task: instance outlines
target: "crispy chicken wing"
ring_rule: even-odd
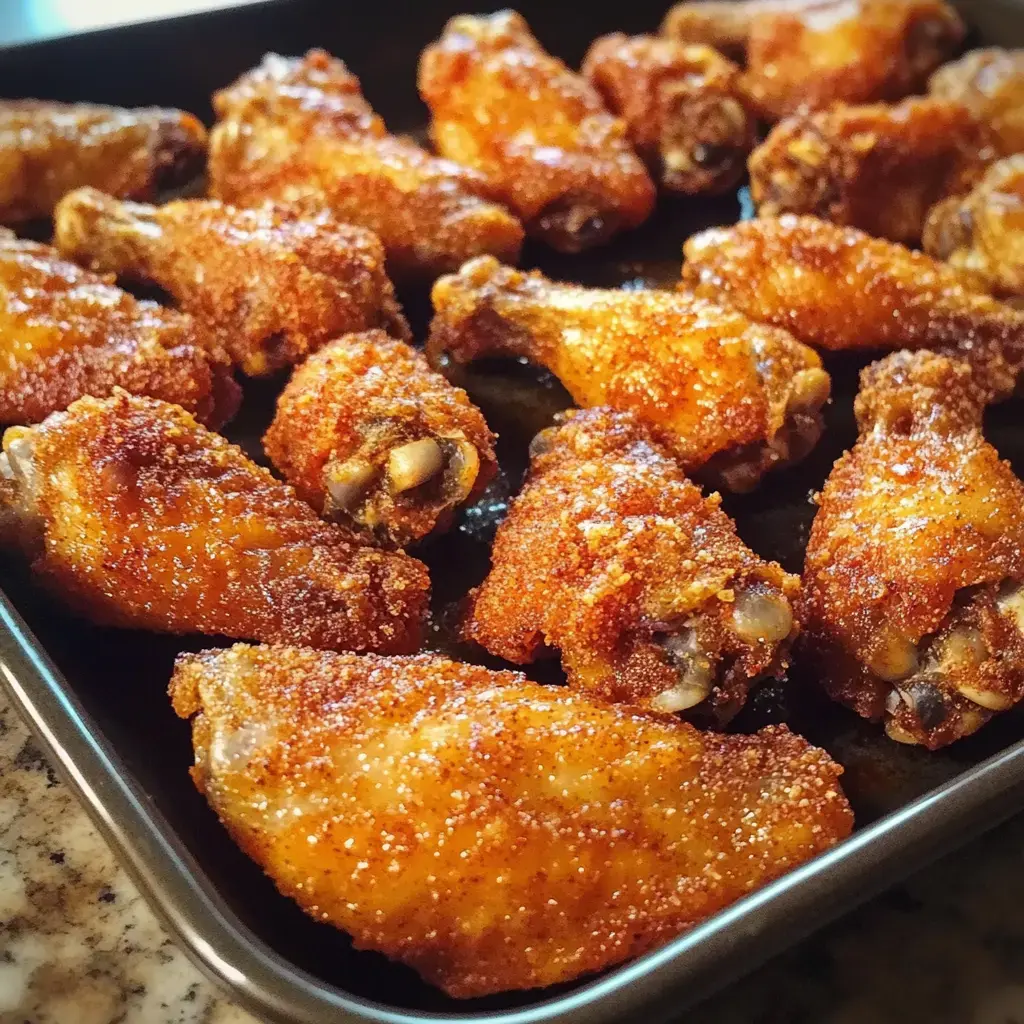
[[[454,997],[468,997],[560,983],[642,955],[850,834],[853,816],[838,783],[842,768],[781,725],[748,737],[705,734],[679,721],[529,682],[518,673],[490,671],[429,656],[406,658],[355,657],[299,649],[239,646],[180,657],[170,688],[176,712],[192,719],[195,781],[241,848],[311,916],[349,931],[357,948],[375,950],[406,964]]]
[[[842,224],[858,227],[873,235],[911,244],[919,242],[928,210],[941,199],[968,191],[983,175],[987,167],[999,154],[990,131],[960,104],[933,98],[913,98],[896,105],[838,106],[817,113],[796,115],[778,124],[749,160],[752,196],[761,216],[775,216],[787,212],[813,214]]]
[[[1,541],[21,547],[43,585],[83,616],[97,623],[177,633],[199,632],[328,648],[406,653],[418,648],[429,587],[426,567],[405,555],[361,547],[340,527],[320,521],[306,503],[223,438],[203,428],[179,407],[119,391],[108,399],[83,398],[37,427],[9,429],[4,435],[0,474],[17,485],[2,497],[8,502]]]
[[[1024,315],[978,290],[976,281],[923,254],[816,218],[786,216],[776,219],[762,219],[704,232],[685,244],[684,287],[736,306],[752,319],[787,329],[803,342],[826,350],[917,348],[934,348],[968,360],[992,399],[1005,398],[1014,390],[1024,364]]]
[[[193,115],[177,110],[153,108],[133,109],[32,100],[0,101],[0,223],[13,223],[49,216],[55,204],[68,190],[89,184],[119,197],[151,199],[160,188],[172,187],[188,180],[200,170],[206,150],[206,131]]]
[[[592,85],[542,48],[521,16],[509,10],[484,17],[460,16],[449,21],[440,40],[425,49],[419,67],[419,89],[432,114],[431,135],[440,153],[483,172],[506,204],[521,217],[529,233],[562,251],[575,252],[603,243],[620,230],[637,226],[651,214],[655,200],[654,185],[628,142],[625,122],[608,114]]]
[[[65,196],[55,209],[55,242],[64,254],[101,271],[114,273],[135,281],[152,282],[169,292],[182,308],[213,329],[236,363],[249,375],[266,374],[298,362],[329,339],[348,332],[382,327],[405,339],[410,335],[384,268],[384,251],[378,238],[366,229],[337,222],[330,212],[270,203],[251,209],[239,209],[213,200],[182,200],[159,207],[119,201],[93,189],[79,189]]]
[[[358,79],[340,62],[321,50],[312,50],[303,58],[286,58],[273,54],[213,98],[219,121],[211,134],[209,175],[212,192],[217,198],[240,205],[257,205],[266,199],[307,202],[316,207],[327,206],[340,220],[372,229],[380,238],[387,252],[390,269],[397,275],[429,277],[457,268],[466,258],[489,252],[514,262],[523,238],[522,226],[504,208],[491,201],[495,191],[479,173],[433,156],[410,139],[392,136],[362,95]]]
[[[369,536],[401,546],[449,526],[455,509],[479,494],[496,472],[493,437],[483,417],[464,392],[430,369],[421,353],[379,331],[348,335],[333,341],[298,368],[278,401],[276,416],[264,439],[265,450],[281,474],[317,509]]]
[[[744,105],[738,85],[739,68],[710,47],[683,44],[673,40],[647,36],[628,37],[618,32],[593,42],[580,72],[593,84],[611,111],[625,119],[631,143],[665,189],[683,193],[721,193],[734,187],[745,175],[746,159],[756,140],[756,122]]]
[[[426,350],[434,364],[463,363],[485,356],[522,356],[553,371],[581,406],[605,405],[634,412],[663,434],[686,469],[697,469],[733,490],[750,490],[770,468],[801,459],[811,450],[822,432],[820,410],[829,396],[830,382],[817,355],[782,331],[753,324],[738,312],[706,301],[667,291],[602,290],[552,282],[537,272],[523,273],[485,257],[467,264],[459,274],[440,279],[433,288],[434,318]]]
[[[18,238],[8,230],[0,228],[0,424],[36,423],[84,395],[108,395],[116,387],[177,403],[208,424],[221,425],[236,412],[241,395],[230,373],[230,365],[213,340],[192,318],[149,301],[138,301],[105,279],[64,260],[51,247]]]
[[[798,579],[758,557],[741,542],[717,495],[706,498],[685,476],[669,452],[634,416],[597,408],[574,414],[535,438],[530,475],[496,535],[490,575],[473,594],[464,633],[496,656],[518,664],[530,663],[550,649],[557,649],[571,684],[603,697],[669,712],[689,710],[724,722],[741,708],[754,681],[785,668],[796,626],[791,604],[798,592]]]
[[[753,25],[757,19],[771,15],[786,14],[797,16],[807,10],[821,5],[824,0],[682,0],[671,7],[665,16],[660,31],[663,36],[688,44],[704,44],[740,61],[744,61]]]
[[[830,694],[867,718],[885,719],[888,734],[897,741],[937,748],[968,734],[1024,697],[1024,487],[984,438],[981,429],[982,400],[965,365],[927,352],[901,352],[865,370],[856,407],[862,436],[852,451],[837,463],[822,493],[807,552],[804,579],[805,648],[815,657]]]

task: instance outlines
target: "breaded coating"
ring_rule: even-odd
[[[580,71],[598,91],[610,111],[626,120],[630,142],[665,189],[686,194],[722,193],[736,186],[745,175],[746,159],[756,140],[756,122],[744,105],[739,88],[739,68],[710,47],[682,44],[673,40],[649,36],[628,37],[618,32],[594,41]]]
[[[954,197],[940,202],[930,212],[924,229],[923,246],[926,252],[977,278],[985,288],[1004,296],[1024,296],[1024,153],[994,163],[976,188],[966,196]]]
[[[826,755],[780,725],[750,736],[703,734],[686,723],[527,681],[520,673],[495,672],[430,656],[403,658],[357,657],[290,648],[238,646],[179,658],[170,688],[176,712],[192,719],[195,782],[240,847],[309,915],[351,933],[356,949],[375,950],[403,963],[455,998],[543,987],[601,970],[653,949],[849,835],[853,816],[838,781],[843,770]]]
[[[572,414],[534,439],[529,477],[495,536],[490,574],[472,596],[464,634],[493,654],[517,664],[527,664],[555,648],[571,684],[606,699],[669,712],[693,710],[696,715],[726,721],[743,705],[754,681],[783,671],[797,626],[791,605],[799,591],[799,580],[758,557],[741,542],[716,493],[706,499],[662,445],[634,416],[597,408]]]
[[[432,278],[476,255],[491,253],[515,262],[523,239],[523,228],[507,210],[493,202],[495,191],[480,173],[433,156],[410,139],[392,136],[361,94],[360,83],[341,61],[316,48],[300,59],[267,54],[261,64],[213,96],[218,122],[211,134],[209,173],[211,192],[217,199],[251,207],[269,199],[305,202],[318,209],[327,206],[339,220],[375,231],[386,249],[390,271],[400,277]]]
[[[459,274],[439,279],[432,292],[435,313],[426,352],[435,366],[493,356],[523,357],[554,372],[581,407],[604,405],[634,413],[660,432],[686,470],[697,470],[733,491],[753,489],[767,470],[802,459],[815,445],[823,428],[820,411],[829,396],[830,382],[817,355],[785,332],[755,324],[730,308],[674,292],[597,289],[553,282],[537,272],[523,273],[487,257],[468,263]]]
[[[835,106],[826,111],[793,116],[778,124],[750,157],[751,193],[761,217],[788,213],[813,214],[840,224],[857,227],[873,235],[909,244],[919,243],[927,213],[936,201],[971,190],[998,154],[993,135],[965,107],[953,102],[930,98],[913,98],[896,105]]]
[[[181,200],[158,207],[119,201],[93,189],[79,189],[62,198],[55,211],[55,243],[69,258],[138,282],[154,283],[173,296],[178,305],[212,330],[236,363],[248,376],[264,375],[297,363],[333,337],[379,326],[404,339],[410,333],[384,268],[384,250],[378,238],[365,228],[339,223],[329,211],[269,203],[245,210],[213,200]]]
[[[505,10],[489,16],[460,16],[449,20],[440,39],[426,48],[419,63],[419,90],[432,115],[431,135],[439,153],[482,172],[501,198],[523,221],[529,234],[561,251],[573,253],[604,243],[616,233],[643,223],[655,207],[655,186],[628,142],[626,123],[607,112],[595,88],[542,48],[520,14]]]
[[[330,343],[298,368],[277,402],[277,414],[264,439],[264,448],[275,466],[303,498],[325,516],[346,524],[371,540],[402,546],[449,526],[456,508],[476,497],[495,475],[497,464],[493,448],[494,439],[482,415],[463,391],[432,370],[421,353],[379,330],[347,335]]]
[[[1024,315],[977,290],[977,282],[926,255],[816,218],[788,216],[776,219],[760,219],[701,233],[686,242],[683,287],[737,307],[752,319],[784,328],[809,345],[832,351],[910,348],[933,348],[968,360],[992,401],[1012,394],[1024,365]]]
[[[359,546],[345,529],[319,520],[307,504],[222,437],[207,430],[179,407],[119,391],[107,399],[84,398],[34,428],[11,428],[4,434],[0,476],[16,482],[15,492],[7,494],[6,526],[0,542],[20,547],[41,583],[74,611],[95,623],[171,633],[197,632],[334,649],[404,653],[418,649],[429,589],[426,567],[407,556]]]
[[[815,659],[828,692],[866,718],[884,719],[890,738],[935,749],[970,734],[1024,696],[1024,487],[981,434],[984,396],[976,390],[966,365],[926,352],[900,352],[865,370],[856,408],[861,435],[855,448],[838,462],[821,495],[806,557],[803,606],[804,646]]]
[[[154,108],[129,109],[87,104],[69,104],[36,100],[0,100],[0,223],[16,223],[49,216],[57,201],[68,191],[87,184],[123,198],[151,199],[159,189],[176,186],[189,180],[202,168],[207,142],[204,126],[192,115],[179,110]]]
[[[50,246],[17,238],[10,230],[0,228],[0,424],[34,424],[85,395],[106,396],[116,387],[176,403],[211,425],[219,426],[235,415],[241,394],[231,375],[230,363],[211,337],[189,316],[166,309],[151,301],[140,301],[115,286],[110,278],[95,275],[64,259]]]
[[[929,81],[929,93],[937,98],[961,103],[990,128],[1002,153],[1009,156],[1024,150],[1024,49],[1009,50],[998,48],[971,50],[958,60],[942,66]]]

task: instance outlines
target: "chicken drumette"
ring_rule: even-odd
[[[97,623],[176,633],[200,632],[326,648],[406,653],[419,647],[429,588],[426,567],[408,556],[361,547],[340,527],[323,522],[295,494],[223,438],[207,430],[179,407],[119,391],[107,399],[84,398],[35,427],[8,429],[0,458],[2,541],[21,549],[44,586],[79,614]]]

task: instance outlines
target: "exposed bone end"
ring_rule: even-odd
[[[34,441],[31,428],[11,428],[4,436],[4,449],[5,467],[3,475],[17,483],[23,505],[34,505],[38,481],[34,456]]]
[[[787,403],[787,414],[804,413],[814,413],[821,409],[828,400],[831,393],[831,380],[829,375],[823,368],[813,367],[798,372],[791,380],[789,397]]]
[[[754,590],[737,592],[732,611],[732,625],[735,632],[745,642],[753,644],[760,643],[774,644],[786,639],[792,630],[794,618],[791,606],[785,596]]]
[[[895,720],[891,719],[885,723],[885,731],[887,736],[894,741],[901,744],[911,746],[916,746],[921,745],[921,741],[912,734],[904,729]]]
[[[324,474],[325,487],[334,508],[343,511],[349,511],[356,507],[365,495],[378,474],[376,467],[368,461],[357,456],[341,463],[329,463]]]
[[[478,449],[472,443],[462,440],[446,440],[443,447],[448,448],[446,476],[447,503],[454,506],[462,503],[472,492],[480,473],[480,457]]]
[[[888,639],[882,648],[877,652],[868,665],[871,671],[882,680],[888,682],[897,682],[910,676],[917,670],[919,662],[917,646],[906,637],[896,636]]]
[[[534,234],[560,252],[574,254],[604,243],[616,233],[620,226],[620,218],[590,196],[561,196],[546,206],[537,217],[532,226]]]
[[[997,599],[997,607],[1000,613],[1011,620],[1019,632],[1024,633],[1024,584],[1011,580],[1002,587]]]
[[[716,665],[702,652],[695,630],[687,629],[680,633],[667,636],[661,642],[670,663],[679,670],[679,677],[676,683],[653,698],[651,702],[652,709],[669,713],[675,713],[687,710],[703,702],[713,691]]]
[[[388,487],[392,494],[399,494],[419,486],[436,476],[445,466],[444,454],[438,442],[432,438],[423,438],[392,449],[388,454],[387,467]]]
[[[666,96],[668,107],[662,127],[660,146],[663,185],[669,189],[682,192],[720,191],[733,186],[742,175],[753,137],[752,120],[744,107],[732,97],[706,97],[687,82],[673,94]]]
[[[960,684],[957,689],[960,694],[980,707],[993,712],[1000,712],[1008,709],[1014,705],[1013,699],[1006,695],[995,691],[982,690],[975,686],[967,684]]]

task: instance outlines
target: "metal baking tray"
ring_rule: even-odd
[[[165,692],[176,652],[211,646],[209,637],[172,638],[92,627],[73,619],[35,589],[23,566],[0,558],[0,678],[54,764],[76,791],[159,916],[201,968],[257,1017],[280,1022],[376,1021],[403,1024],[441,1019],[501,1024],[666,1019],[929,860],[1024,807],[1024,708],[1001,716],[974,737],[936,754],[898,746],[852,714],[828,702],[796,671],[788,685],[762,688],[732,728],[745,730],[784,720],[847,766],[843,783],[857,814],[857,831],[844,843],[644,958],[573,985],[462,1002],[452,1000],[377,954],[354,951],[346,935],[304,916],[237,850],[189,780],[190,729],[172,714]],[[362,78],[366,94],[395,130],[416,131],[426,120],[414,86],[418,52],[463,5],[453,2],[338,4],[328,0],[270,0],[253,6],[0,49],[0,95],[180,106],[210,119],[209,94],[255,63],[267,49],[294,54],[318,44],[343,57]],[[451,651],[449,608],[484,573],[494,522],[523,469],[527,440],[567,398],[552,380],[509,365],[481,369],[465,382],[501,435],[503,483],[448,536],[417,552],[431,565],[436,595],[435,645]],[[852,403],[858,363],[832,359],[836,395],[823,444],[804,465],[777,475],[753,496],[726,501],[748,544],[798,571],[813,509],[807,500],[853,437]],[[740,216],[738,197],[663,202],[651,223],[605,250],[583,257],[561,257],[529,248],[525,259],[555,276],[598,284],[668,283],[678,276],[681,243],[690,232]],[[549,50],[577,63],[590,40],[603,32],[652,30],[668,0],[592,3],[576,10],[541,0],[523,0],[519,7]],[[971,41],[1024,45],[1024,2],[964,3],[977,35]],[[242,413],[227,433],[254,453],[282,380],[248,383]],[[1024,474],[1024,431],[1018,402],[991,410],[987,435]],[[401,296],[421,339],[430,308],[425,291]]]

